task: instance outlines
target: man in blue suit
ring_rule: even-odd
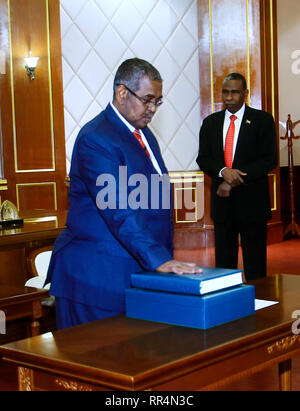
[[[69,206],[66,228],[56,241],[53,251],[46,282],[51,282],[50,293],[56,297],[57,328],[63,328],[119,314],[125,311],[124,290],[130,286],[130,274],[145,270],[165,272],[173,272],[177,274],[200,272],[195,264],[173,260],[173,217],[172,202],[166,200],[166,191],[169,196],[171,192],[166,170],[157,141],[148,127],[156,110],[162,103],[162,79],[158,71],[148,62],[138,59],[129,59],[122,63],[115,76],[113,103],[81,129],[74,146],[70,173]]]

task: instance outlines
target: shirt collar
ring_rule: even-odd
[[[240,121],[243,117],[245,110],[245,103],[244,103],[240,110],[239,110],[235,113],[234,114]],[[225,117],[227,118],[231,118],[229,117],[233,114],[226,109],[225,112]]]
[[[122,122],[128,127],[131,132],[134,132],[135,128],[135,127],[132,126],[121,114],[112,102],[110,104],[113,109]]]

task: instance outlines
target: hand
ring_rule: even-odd
[[[172,272],[179,275],[182,274],[192,274],[201,273],[202,271],[203,270],[194,263],[189,263],[176,260],[170,260],[168,261],[157,268],[156,271],[164,273]]]
[[[232,186],[225,181],[223,181],[219,186],[216,193],[219,197],[221,197],[225,198],[230,196],[230,191],[231,193]]]
[[[236,169],[224,168],[221,173],[223,177],[225,182],[229,184],[233,187],[235,187],[239,185],[244,183],[242,176],[246,176],[248,174]]]

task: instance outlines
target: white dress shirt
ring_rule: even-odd
[[[162,175],[162,172],[158,163],[148,143],[148,142],[141,129],[139,129],[142,139],[148,151],[150,156],[150,160],[151,160],[154,167],[159,174]],[[113,103],[110,103],[115,112],[121,120],[129,129],[132,133],[133,133],[135,129],[121,114],[118,110],[114,105]],[[136,138],[133,134],[131,135],[133,136],[131,137]]]

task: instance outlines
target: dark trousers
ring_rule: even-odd
[[[91,306],[75,302],[65,298],[55,297],[56,309],[56,321],[57,329],[67,328],[89,322],[106,318],[113,316],[120,315],[120,312],[115,312],[111,311],[103,310],[98,307]]]
[[[216,267],[231,268],[237,268],[238,262],[238,258],[239,236],[242,250],[244,273],[246,281],[250,281],[262,277],[266,276],[267,248],[267,222],[241,223],[237,222],[227,221],[220,223],[215,221],[215,261]]]

